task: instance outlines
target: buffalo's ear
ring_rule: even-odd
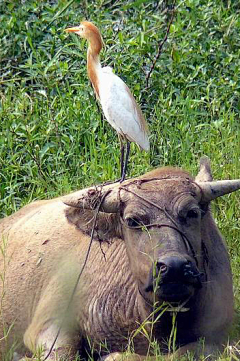
[[[65,215],[69,223],[73,224],[80,230],[91,237],[92,231],[94,240],[102,241],[111,242],[113,238],[122,238],[121,233],[120,218],[118,213],[107,213],[99,211],[72,207],[70,206],[65,209]]]
[[[121,238],[121,224],[119,215],[121,202],[124,201],[126,194],[124,193],[120,195],[121,185],[129,183],[126,181],[120,185],[119,183],[105,184],[84,189],[63,197],[62,198],[63,203],[68,206],[66,209],[65,214],[68,221],[73,224],[79,229],[89,235],[91,235],[94,226],[94,237],[102,241],[110,241],[113,237]],[[95,221],[95,216],[96,218],[96,224]]]
[[[195,178],[195,181],[198,182],[211,182],[213,179],[211,169],[210,159],[206,156],[202,156],[200,159],[200,165],[199,172]]]
[[[61,198],[64,204],[76,208],[88,209],[91,210],[98,209],[103,212],[108,213],[118,213],[120,205],[120,193],[122,186],[127,184],[132,180],[128,180],[120,184],[121,183],[106,184],[95,186],[81,190]],[[125,198],[121,193],[121,201]]]

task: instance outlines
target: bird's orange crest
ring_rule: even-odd
[[[99,30],[93,23],[86,21],[82,21],[81,24],[82,25],[85,27],[86,31],[87,38],[90,40],[91,38],[91,45],[94,49],[95,52],[98,53],[100,52],[104,44],[101,34]]]

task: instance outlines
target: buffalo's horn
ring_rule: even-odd
[[[199,164],[200,165],[199,172],[195,179],[196,182],[204,182],[211,181],[213,180],[212,176],[210,159],[206,156],[202,156],[200,159]]]
[[[201,201],[204,202],[209,202],[214,199],[216,198],[235,191],[239,189],[240,189],[240,180],[221,180],[223,181],[202,182],[196,182],[196,184],[200,187],[202,192],[202,196]]]

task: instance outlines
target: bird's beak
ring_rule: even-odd
[[[78,32],[79,31],[79,27],[71,27],[73,28],[68,28],[63,31],[67,32]]]

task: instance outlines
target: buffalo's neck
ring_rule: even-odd
[[[130,345],[128,339],[131,338],[132,342],[131,346],[134,346],[135,353],[144,354],[149,345],[147,338],[144,335],[141,330],[143,324],[146,331],[149,328],[148,323],[144,324],[146,311],[141,303],[138,303],[138,291],[134,284],[129,283],[126,289],[124,285],[124,290],[128,290],[127,294],[124,293],[121,285],[107,295],[103,296],[102,299],[93,299],[89,307],[91,323],[85,324],[85,337],[91,340],[92,339],[98,340],[99,345],[104,344],[107,339],[107,354],[109,351],[114,352],[119,351],[120,344],[123,351],[127,349]],[[105,352],[100,345],[99,349],[104,354]],[[95,348],[97,348],[95,342]]]
[[[119,345],[123,344],[127,348],[127,338],[134,334],[149,314],[150,310],[139,293],[137,285],[130,269],[124,241],[116,240],[110,245],[102,244],[102,253],[98,243],[94,243],[91,252],[89,262],[89,269],[86,265],[85,273],[80,283],[77,297],[79,310],[77,318],[78,324],[85,339],[96,340],[99,342],[103,342],[108,339],[108,348],[112,351],[119,350]],[[138,332],[137,339],[143,350],[146,348],[144,337],[140,336],[141,332]],[[81,308],[80,304],[85,306]]]

